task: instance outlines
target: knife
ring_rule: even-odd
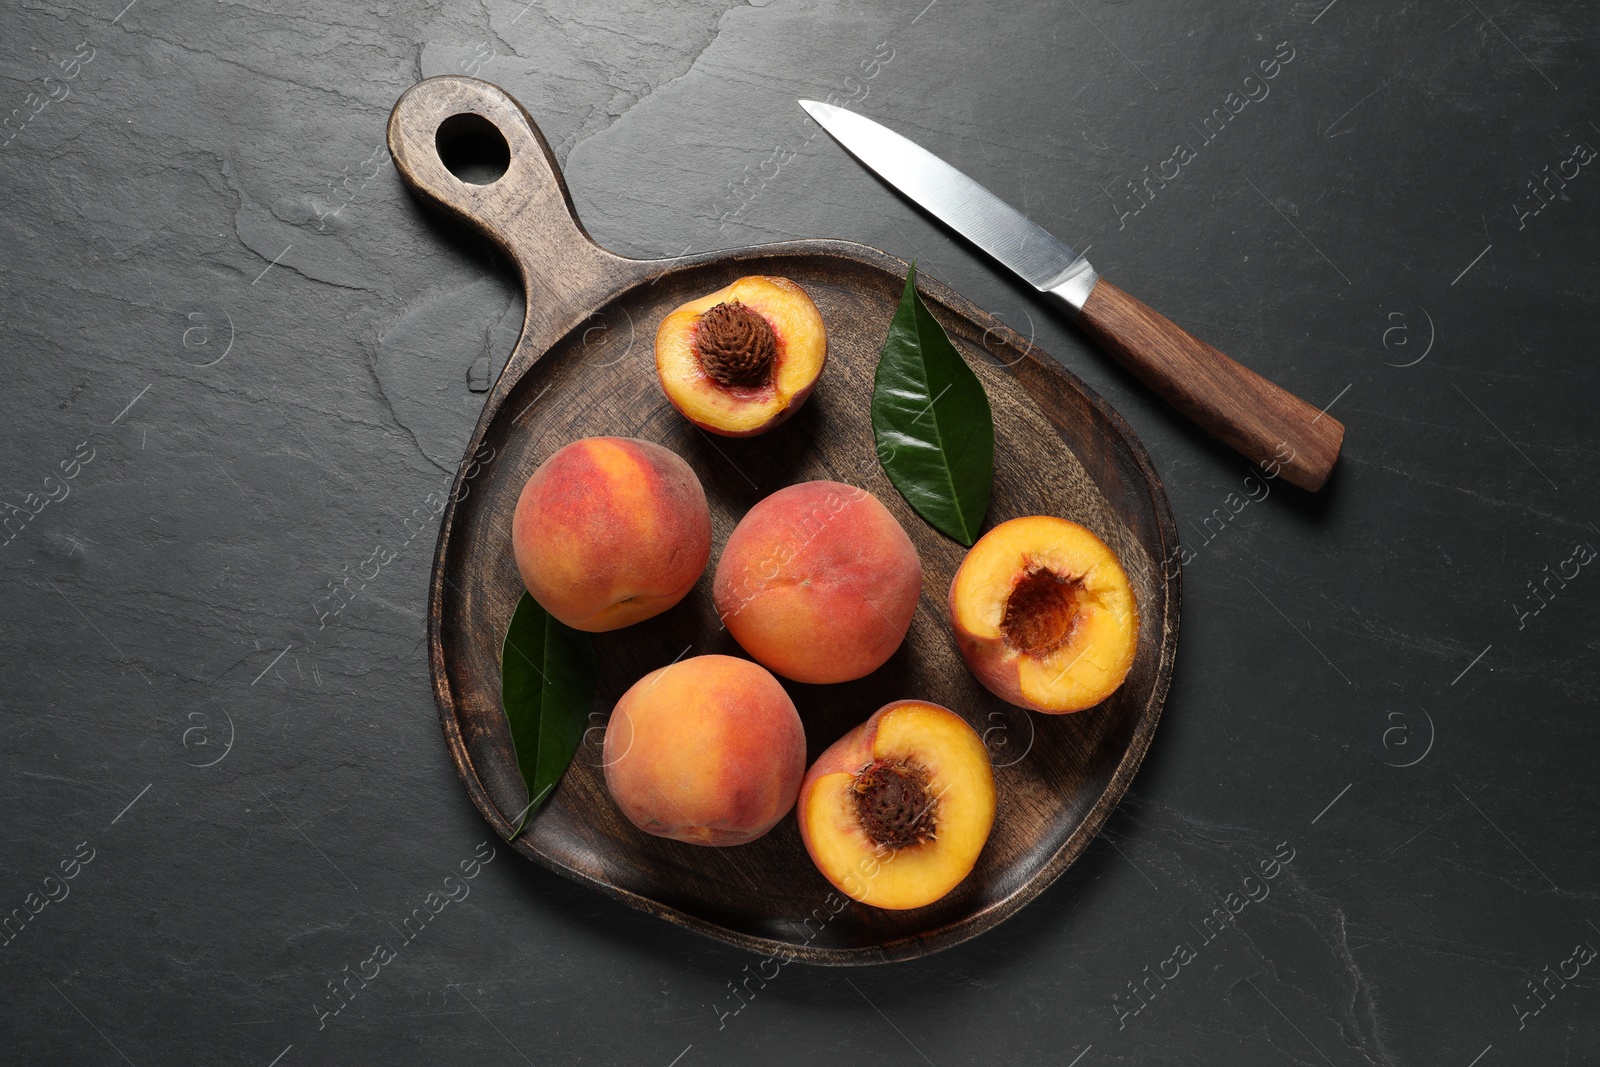
[[[842,108],[808,99],[798,102],[838,142],[885,181],[1038,289],[1059,299],[1085,333],[1118,362],[1196,424],[1252,462],[1305,490],[1315,491],[1324,484],[1339,455],[1345,428],[1340,422],[1210,346],[1102,278],[1087,259],[964,174],[910,140],[872,120]]]

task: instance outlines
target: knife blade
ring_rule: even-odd
[[[1104,280],[1082,255],[956,168],[905,137],[862,115],[825,103],[802,99],[799,104],[838,142],[879,177],[1042,292],[1059,299],[1091,339],[1197,425],[1267,471],[1311,492],[1323,486],[1339,456],[1344,432],[1342,423],[1235,361]]]
[[[824,103],[802,99],[801,104],[825,130],[865,164],[892,185],[1041,291],[1051,291],[1079,270],[1092,269],[1081,255],[978,183],[912,141],[859,114]]]

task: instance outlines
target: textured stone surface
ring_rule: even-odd
[[[1597,547],[1594,331],[1600,160],[1537,200],[1525,183],[1599,142],[1595,22],[1584,4],[1134,3],[524,2],[322,4],[115,0],[102,8],[29,0],[0,14],[3,365],[0,756],[7,793],[0,912],[32,915],[0,948],[5,1061],[30,1064],[817,1063],[1507,1064],[1600,1061],[1600,964],[1556,979],[1580,942],[1600,947],[1596,699],[1600,573],[1551,580],[1581,543]],[[1167,482],[1189,551],[1179,673],[1151,756],[1102,840],[1038,902],[978,941],[891,971],[757,970],[757,960],[650,919],[495,849],[487,866],[470,866],[487,833],[444,757],[421,645],[434,516],[492,375],[514,342],[524,298],[495,256],[420,210],[380,152],[388,108],[420,75],[471,72],[503,84],[528,107],[562,158],[583,222],[607,248],[647,258],[789,237],[847,236],[909,258],[1037,339],[1128,416]],[[910,134],[1092,254],[1101,272],[1217,345],[1339,416],[1350,426],[1342,468],[1316,498],[1258,478],[1097,355],[1056,311],[878,183],[815,128],[792,101],[833,94]],[[1267,894],[1209,940],[1205,918],[1228,893]],[[1146,201],[1126,183],[1159,171],[1181,141],[1193,156]],[[328,983],[378,968],[341,1011]],[[466,861],[468,896],[428,910]],[[360,594],[335,616],[328,585],[349,576]],[[1247,885],[1283,841],[1293,862]],[[1270,82],[1249,76],[1290,49]]]

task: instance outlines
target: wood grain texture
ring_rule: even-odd
[[[1077,320],[1087,335],[1178,410],[1249,460],[1279,474],[1292,484],[1313,492],[1324,484],[1338,458],[1344,433],[1344,425],[1197,338],[1103,278],[1096,283]]]
[[[645,835],[620,815],[604,786],[600,744],[608,711],[636,678],[685,654],[742,654],[715,616],[710,569],[683,603],[643,624],[595,637],[601,676],[591,729],[561,784],[513,846],[523,855],[644,911],[750,950],[825,964],[862,964],[914,958],[978,935],[1019,910],[1080,855],[1117,804],[1149,746],[1169,685],[1176,648],[1180,590],[1174,517],[1145,453],[1123,420],[1092,391],[1011,330],[933,279],[918,278],[924,298],[987,388],[996,422],[996,480],[987,526],[1027,513],[1064,515],[1093,529],[1117,551],[1130,574],[1141,609],[1140,652],[1122,689],[1096,710],[1065,716],[1035,715],[1002,703],[974,682],[954,646],[943,601],[964,550],[916,517],[876,462],[869,412],[873,368],[903,287],[907,264],[874,249],[840,241],[804,241],[650,262],[621,259],[594,246],[573,217],[559,173],[532,121],[503,90],[471,78],[445,77],[418,83],[398,101],[390,125],[390,147],[400,172],[417,193],[480,227],[515,260],[529,292],[524,333],[487,400],[442,519],[429,593],[429,662],[449,754],[474,803],[503,838],[525,800],[500,704],[498,654],[504,629],[522,589],[510,550],[511,513],[524,481],[543,459],[575,438],[604,434],[653,439],[687,458],[706,487],[718,547],[747,509],[773,490],[807,479],[829,478],[865,487],[886,504],[913,538],[925,569],[922,597],[907,640],[886,665],[865,679],[828,687],[786,683],[807,730],[808,761],[884,703],[913,696],[957,709],[983,735],[996,765],[999,806],[994,832],[971,876],[941,902],[913,911],[889,912],[842,901],[808,860],[792,814],[760,840],[737,848],[709,849]],[[756,273],[788,276],[810,292],[829,330],[829,365],[814,395],[793,419],[770,433],[741,441],[709,436],[690,425],[666,402],[655,376],[652,338],[661,319],[680,303]],[[466,111],[489,117],[512,145],[512,167],[494,186],[474,187],[454,179],[433,152],[433,132],[444,118]]]

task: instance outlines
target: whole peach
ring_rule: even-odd
[[[554,617],[572,628],[594,632],[618,629],[654,616],[678,603],[696,583],[710,558],[711,519],[704,491],[690,466],[678,455],[655,443],[630,438],[594,437],[569,443],[543,462],[525,484],[513,514],[512,543],[517,568],[531,596]]]
[[[921,590],[921,566],[915,547],[896,519],[876,497],[863,489],[831,481],[812,481],[783,488],[754,505],[731,534],[716,569],[713,590],[717,611],[735,640],[760,663],[786,678],[806,683],[834,683],[862,677],[881,666],[899,647],[910,627]]]
[[[792,809],[805,771],[806,735],[794,705],[773,674],[751,661],[722,655],[705,655],[680,661],[645,675],[620,698],[608,723],[603,750],[606,782],[616,804],[635,825],[648,833],[694,844],[727,846],[746,843],[764,834]]]

